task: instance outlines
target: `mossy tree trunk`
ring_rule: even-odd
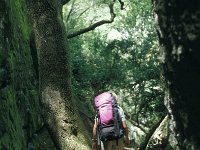
[[[200,87],[200,49],[200,1],[190,0],[154,0],[155,7],[155,11],[157,15],[158,23],[159,27],[158,32],[161,48],[163,68],[168,90],[166,93],[166,105],[169,111],[171,117],[170,128],[173,131],[170,133],[175,133],[171,141],[171,145],[176,149],[186,150],[195,150],[200,149],[200,105]]]
[[[42,113],[46,124],[54,140],[57,149],[64,149],[68,150],[73,149],[88,149],[85,142],[86,141],[84,135],[85,134],[80,131],[84,130],[81,125],[79,117],[75,107],[74,108],[71,86],[71,78],[69,58],[69,50],[67,47],[66,33],[62,19],[62,13],[61,15],[62,6],[60,1],[36,0],[28,0],[27,2],[32,21],[35,38],[39,64],[39,78],[40,86],[41,102],[43,110]]]

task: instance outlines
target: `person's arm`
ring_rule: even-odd
[[[126,122],[127,121],[122,121],[123,126],[125,133],[125,144],[128,146],[130,143],[128,135],[128,128]]]
[[[122,108],[120,106],[119,109],[118,108],[120,116],[122,121],[122,123],[125,133],[125,143],[127,147],[130,143],[128,135],[128,127],[126,123],[126,120],[124,112]]]
[[[96,119],[93,127],[93,131],[92,134],[93,132],[92,141],[92,150],[96,150],[97,148],[97,138],[96,140],[97,137],[96,132],[97,134],[96,130],[97,132],[97,124]]]

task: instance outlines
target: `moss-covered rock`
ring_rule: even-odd
[[[0,3],[0,69],[0,139],[0,149],[7,149],[11,150],[14,149],[18,150],[27,149],[54,149],[53,144],[43,123],[40,114],[40,108],[38,92],[38,82],[36,77],[36,73],[34,69],[30,46],[30,38],[31,28],[29,24],[27,15],[25,1],[21,0],[2,0]]]

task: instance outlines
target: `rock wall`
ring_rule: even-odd
[[[2,0],[0,3],[0,149],[18,150],[27,149],[54,149],[54,145],[47,131],[45,126],[42,121],[42,118],[40,114],[40,108],[38,92],[38,83],[36,70],[35,65],[32,61],[36,58],[32,55],[35,49],[30,50],[34,43],[29,43],[35,40],[30,40],[31,30],[28,19],[25,1],[21,0]]]
[[[169,128],[168,130],[169,122],[169,118],[167,115],[162,121],[151,137],[149,140],[148,144],[145,150],[153,150],[157,149],[168,150],[172,149],[169,143],[169,138],[168,140],[169,132]]]

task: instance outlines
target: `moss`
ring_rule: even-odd
[[[29,40],[31,28],[29,24],[27,16],[27,12],[24,0],[14,0],[16,1],[8,0],[2,0],[0,8],[0,47],[1,51],[0,56],[0,121],[1,119],[0,128],[0,149],[19,150],[26,149],[31,142],[36,149],[41,146],[43,140],[52,147],[51,139],[48,135],[48,133],[44,132],[44,136],[38,137],[34,137],[35,134],[43,125],[41,117],[39,114],[39,100],[37,82],[35,73],[33,67],[33,65],[29,43]]]
[[[6,128],[4,129],[6,133],[4,135],[1,139],[0,142],[1,142],[0,146],[4,144],[4,148],[9,149],[23,149],[23,136],[22,132],[23,132],[21,127],[22,125],[22,121],[20,117],[18,107],[17,107],[15,99],[16,99],[14,90],[13,92],[11,87],[5,93],[3,98],[4,98],[3,104],[1,109],[5,111],[1,111],[5,114],[2,115],[1,113],[2,118],[1,118],[3,126]],[[20,139],[22,140],[19,140]]]
[[[31,32],[30,28],[31,29],[28,23],[27,16],[27,11],[25,6],[25,1],[21,0],[17,0],[13,1],[9,1],[8,4],[8,5],[11,11],[10,18],[10,19],[14,26],[13,25],[13,29],[17,29],[18,27],[19,32],[17,32],[23,34],[20,36],[24,38],[22,39],[28,40],[30,36],[30,30]],[[15,15],[11,14],[14,13],[15,13]]]

